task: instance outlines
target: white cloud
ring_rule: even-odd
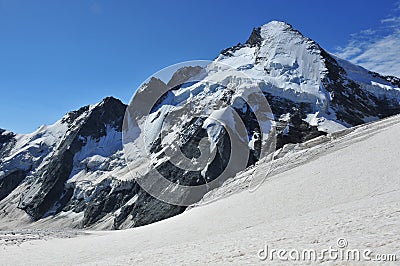
[[[381,23],[399,23],[400,21],[400,17],[388,17],[390,18],[383,19],[382,18]]]
[[[337,47],[335,54],[340,57],[348,60],[367,69],[386,75],[400,76],[400,15],[393,15],[381,20],[381,27],[374,29],[367,29],[351,35],[348,44],[344,47]],[[396,5],[394,12],[400,12],[400,0]]]

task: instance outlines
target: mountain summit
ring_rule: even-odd
[[[182,140],[179,148],[190,158],[197,157],[201,138],[208,136],[212,141],[210,147],[216,154],[202,171],[183,171],[173,166],[163,155],[161,126],[167,114],[175,111],[183,105],[213,104],[220,100],[233,107],[244,122],[249,138],[249,157],[244,159],[249,166],[259,159],[259,145],[256,137],[262,127],[252,111],[233,97],[250,79],[256,82],[271,107],[277,130],[277,149],[287,144],[301,143],[317,137],[400,113],[400,80],[395,77],[382,76],[334,56],[285,22],[273,21],[253,30],[247,42],[223,50],[211,64],[203,68],[189,67],[179,69],[168,82],[153,78],[140,89],[139,94],[147,88],[169,89],[151,109],[146,132],[152,157],[157,168],[167,178],[179,184],[197,185],[209,182],[224,169],[230,158],[229,136],[223,128],[203,118],[188,118],[184,113],[173,129]],[[119,229],[144,225],[182,213],[186,208],[159,201],[143,190],[131,176],[122,152],[122,129],[123,119],[127,106],[116,99],[110,97],[95,105],[86,106],[67,114],[53,125],[43,126],[33,133],[22,135],[0,129],[0,230],[19,226],[52,226],[82,228],[98,228]],[[231,77],[237,88],[232,94],[225,93],[219,88],[188,81],[195,77],[209,77],[218,82],[219,72]],[[217,70],[217,62],[231,67]],[[236,76],[238,71],[245,76]],[[136,162],[140,167],[140,158]],[[152,175],[144,171],[143,175]]]
[[[398,113],[400,96],[399,79],[395,77],[383,76],[352,64],[329,53],[312,40],[304,36],[290,25],[284,22],[273,21],[258,28],[255,28],[246,43],[223,50],[216,60],[235,67],[251,77],[259,81],[263,89],[272,101],[271,106],[275,115],[287,117],[288,113],[293,115],[293,111],[286,109],[282,111],[282,104],[273,102],[280,97],[290,102],[292,106],[302,102],[306,107],[299,109],[300,115],[309,125],[317,126],[320,131],[330,132],[378,119]]]

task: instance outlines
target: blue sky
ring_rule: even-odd
[[[400,68],[399,60],[393,61],[400,52],[399,45],[400,1],[373,1],[238,1],[127,1],[73,0],[67,1],[45,0],[38,1],[0,0],[0,127],[19,133],[31,132],[41,125],[54,123],[67,112],[88,104],[95,103],[107,96],[112,95],[127,103],[138,86],[148,77],[162,68],[182,61],[215,58],[221,50],[246,40],[253,28],[273,20],[287,21],[304,34],[318,42],[322,47],[355,62],[374,67],[381,58],[391,59],[390,66],[379,66],[385,72]]]

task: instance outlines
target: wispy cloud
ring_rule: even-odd
[[[400,1],[398,1],[393,10],[393,14],[381,20],[381,26],[374,29],[367,29],[351,35],[348,44],[343,47],[337,47],[335,54],[354,63],[362,66],[370,70],[386,75],[392,75],[400,77]]]
[[[396,5],[395,3],[395,10],[393,11],[400,11],[400,1],[397,1]]]

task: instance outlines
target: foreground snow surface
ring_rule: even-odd
[[[218,190],[213,194],[229,195],[209,204],[193,208],[178,216],[150,225],[128,230],[107,232],[94,231],[75,234],[71,237],[49,236],[45,234],[28,241],[10,241],[17,244],[6,244],[0,240],[0,265],[69,265],[74,264],[97,265],[170,265],[238,264],[266,264],[272,261],[260,261],[256,253],[267,244],[270,248],[281,249],[314,249],[319,250],[336,246],[337,238],[346,238],[349,248],[369,249],[376,253],[395,253],[400,260],[400,117],[397,116],[356,128],[349,133],[308,149],[290,152],[274,162],[271,173],[263,184],[254,192],[250,193],[245,187],[246,182],[239,182],[248,178],[251,172],[257,178],[262,179],[268,166],[262,162],[251,170],[238,175],[231,184]],[[236,192],[232,193],[232,189],[237,181]],[[273,264],[285,263],[276,259]],[[285,262],[288,266],[294,262]],[[340,263],[348,265],[349,261]],[[6,234],[0,234],[0,238]]]

